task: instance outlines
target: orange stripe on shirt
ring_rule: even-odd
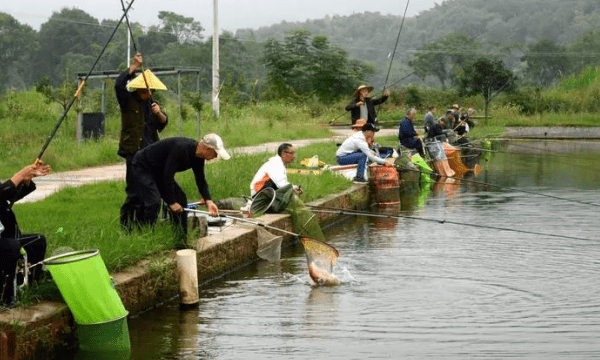
[[[257,192],[261,190],[270,179],[270,178],[267,172],[265,174],[261,180],[257,181],[254,185],[254,191]]]

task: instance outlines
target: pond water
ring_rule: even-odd
[[[279,263],[258,262],[201,290],[198,309],[180,311],[177,300],[129,320],[132,348],[131,359],[336,359],[440,358],[449,359],[483,358],[574,359],[598,358],[600,351],[600,249],[598,212],[600,204],[600,153],[596,143],[523,143],[505,143],[481,162],[483,172],[471,180],[499,185],[503,188],[466,181],[459,186],[437,185],[427,192],[419,191],[403,196],[402,218],[347,217],[343,222],[325,232],[329,243],[339,250],[340,255],[335,272],[343,283],[335,287],[315,287],[309,279],[305,255],[301,246],[284,252]]]

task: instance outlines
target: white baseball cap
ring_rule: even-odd
[[[212,133],[204,136],[201,141],[204,145],[214,149],[219,157],[227,161],[231,157],[224,147],[221,137],[216,134]]]

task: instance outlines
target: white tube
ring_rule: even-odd
[[[189,305],[199,303],[198,279],[196,251],[192,249],[177,250],[177,264],[179,272],[179,287],[180,303],[184,305]]]

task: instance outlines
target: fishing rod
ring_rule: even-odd
[[[133,31],[132,31],[123,0],[121,0],[122,8],[124,12],[125,17],[127,26],[129,31],[128,32],[129,34],[134,47],[134,51],[138,54],[136,43],[133,36]],[[150,100],[151,104],[154,103],[153,97],[146,77],[145,70],[143,63],[143,62],[140,65],[143,79],[146,86],[146,89],[150,98]],[[129,6],[133,3],[133,0],[132,0]]]
[[[372,212],[357,210],[348,210],[337,208],[312,205],[306,205],[314,211],[345,215],[363,216],[381,218],[396,219],[400,219],[404,218],[408,219],[432,222],[443,224],[449,224],[496,230],[522,233],[535,235],[564,238],[568,239],[584,241],[597,241],[593,239],[582,238],[565,235],[553,234],[507,228],[459,222],[447,220],[443,220],[405,215],[401,215],[381,214]]]
[[[383,89],[385,90],[393,62],[393,61],[398,44],[401,32],[403,28],[404,22],[406,17],[406,13],[410,2],[410,0],[407,0],[407,2],[403,16],[403,17],[399,31],[396,40],[393,52],[392,53],[388,70],[384,84]]]
[[[483,185],[499,189],[515,191],[549,198],[570,202],[593,206],[600,207],[600,205],[594,203],[571,199],[556,196],[552,195],[529,191],[517,188],[504,186],[473,180],[461,178],[458,178],[454,176],[448,176],[439,174],[435,172],[431,172],[423,171],[416,169],[405,168],[405,170],[417,172],[421,172],[427,174],[431,176],[447,178],[476,184]]]
[[[84,78],[80,83],[73,97],[69,103],[62,114],[57,121],[52,131],[48,137],[40,152],[37,157],[34,163],[38,163],[41,159],[44,153],[52,140],[55,136],[58,130],[66,116],[68,112],[78,97],[81,92],[84,85],[103,54],[126,15],[135,0],[131,0],[128,7],[124,9],[124,13],[118,22],[114,30],[107,41],[94,63],[87,74]]]
[[[300,237],[300,234],[295,233],[265,224],[255,220],[251,220],[243,218],[236,217],[224,214],[220,214],[219,217],[223,217],[239,221],[248,223],[266,228],[279,231],[296,237]],[[210,215],[210,213],[206,211],[199,210],[193,209],[183,209],[187,212],[198,213],[208,215]]]
[[[409,77],[413,75],[414,75],[415,72],[411,72],[411,73],[405,76],[399,80],[394,83],[393,82],[390,86],[396,85],[397,84]],[[346,111],[345,111],[342,113],[330,122],[335,122],[336,120],[340,118],[346,114]],[[382,92],[383,94],[383,91]]]

